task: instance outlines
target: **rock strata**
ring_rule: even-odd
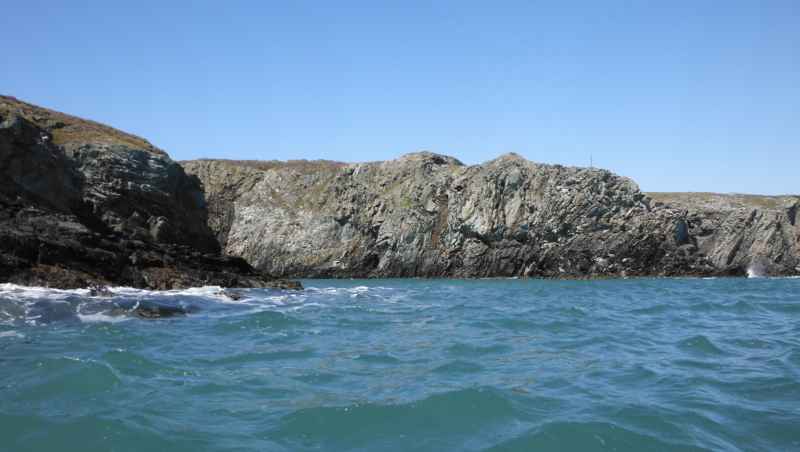
[[[187,175],[181,166],[145,140],[96,123],[27,104],[6,96],[0,96],[0,173],[3,183],[0,187],[0,282],[67,288],[77,288],[112,284],[160,290],[209,285],[235,287],[299,288],[299,284],[275,279],[252,267],[242,258],[223,254],[210,226],[202,186],[195,176]]]
[[[296,278],[403,277],[530,277],[553,278],[673,276],[742,276],[757,266],[764,275],[800,275],[800,253],[796,218],[800,198],[789,196],[772,208],[701,208],[683,203],[657,201],[640,191],[635,182],[602,169],[565,167],[531,162],[511,153],[479,165],[465,166],[454,158],[422,151],[390,161],[334,165],[330,162],[307,162],[259,168],[251,164],[208,160],[182,162],[187,172],[201,178],[210,205],[216,206],[209,223],[229,253],[239,254],[256,267],[276,276]]]
[[[663,203],[681,211],[685,215],[690,234],[697,244],[698,252],[708,256],[723,273],[735,276],[800,276],[800,226],[797,222],[800,196],[759,196],[735,194],[652,194],[657,198],[664,198]]]

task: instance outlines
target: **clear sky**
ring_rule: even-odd
[[[533,161],[570,166],[589,166],[589,162],[635,180],[643,191],[699,191],[775,194],[800,193],[800,1],[484,1],[150,1],[42,1],[0,0],[0,92],[42,106],[104,123],[148,139],[177,160],[205,157],[240,159],[322,159],[352,161],[385,160],[422,149],[453,156],[468,164],[479,163],[513,151]]]

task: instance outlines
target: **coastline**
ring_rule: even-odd
[[[0,175],[10,182],[0,188],[0,281],[65,288],[116,285],[165,290],[205,286],[301,289],[295,278],[459,278],[512,277],[543,279],[591,279],[657,277],[745,277],[754,271],[765,276],[800,276],[800,197],[666,193],[647,195],[631,180],[602,169],[545,165],[509,153],[479,165],[466,166],[453,157],[427,152],[411,153],[390,161],[359,163],[296,160],[263,162],[204,159],[179,163],[145,140],[104,125],[0,96]]]

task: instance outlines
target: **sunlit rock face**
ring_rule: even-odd
[[[640,191],[634,182],[601,169],[566,167],[531,162],[511,153],[479,165],[465,166],[453,158],[423,151],[385,162],[346,164],[325,161],[249,162],[206,160],[183,162],[187,173],[197,175],[203,183],[210,210],[210,225],[227,251],[242,256],[255,266],[281,277],[544,277],[548,278],[745,275],[748,268],[759,261],[766,274],[798,274],[797,197],[784,197],[774,209],[724,206],[703,210],[685,203],[656,201]]]

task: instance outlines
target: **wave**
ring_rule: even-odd
[[[219,286],[208,286],[177,290],[159,291],[120,286],[108,286],[109,296],[90,296],[90,289],[65,290],[43,287],[22,286],[7,283],[0,285],[0,325],[13,326],[32,326],[57,323],[96,323],[100,322],[115,323],[127,321],[132,319],[194,314],[203,311],[210,313],[222,311],[228,306],[249,308],[249,311],[237,311],[241,314],[255,313],[283,306],[300,307],[306,302],[306,296],[303,292],[259,289],[224,289]],[[309,303],[308,306],[323,306],[318,303]]]
[[[795,450],[800,349],[796,281],[715,280],[603,281],[582,290],[582,283],[544,282],[468,281],[319,281],[304,292],[232,288],[237,300],[220,295],[218,287],[162,292],[118,287],[113,298],[88,297],[86,292],[2,285],[0,296],[0,368],[0,428],[4,446],[12,450],[80,449],[84,436],[110,434],[121,438],[102,447],[89,440],[89,449],[220,450],[592,450]],[[139,317],[132,310],[155,302],[185,310],[170,322]]]
[[[633,451],[669,451],[696,452],[712,450],[693,445],[670,442],[653,436],[633,431],[612,423],[600,422],[562,422],[549,422],[533,428],[529,431],[514,438],[484,449],[487,452],[522,451],[560,451],[605,450],[618,452]]]
[[[515,395],[493,387],[479,387],[432,395],[416,401],[399,404],[357,403],[340,406],[311,407],[297,410],[283,417],[275,425],[264,432],[265,436],[283,438],[293,444],[301,445],[300,450],[315,450],[319,448],[327,450],[475,450],[482,448],[492,437],[513,435],[516,423],[525,419],[514,402]]]

